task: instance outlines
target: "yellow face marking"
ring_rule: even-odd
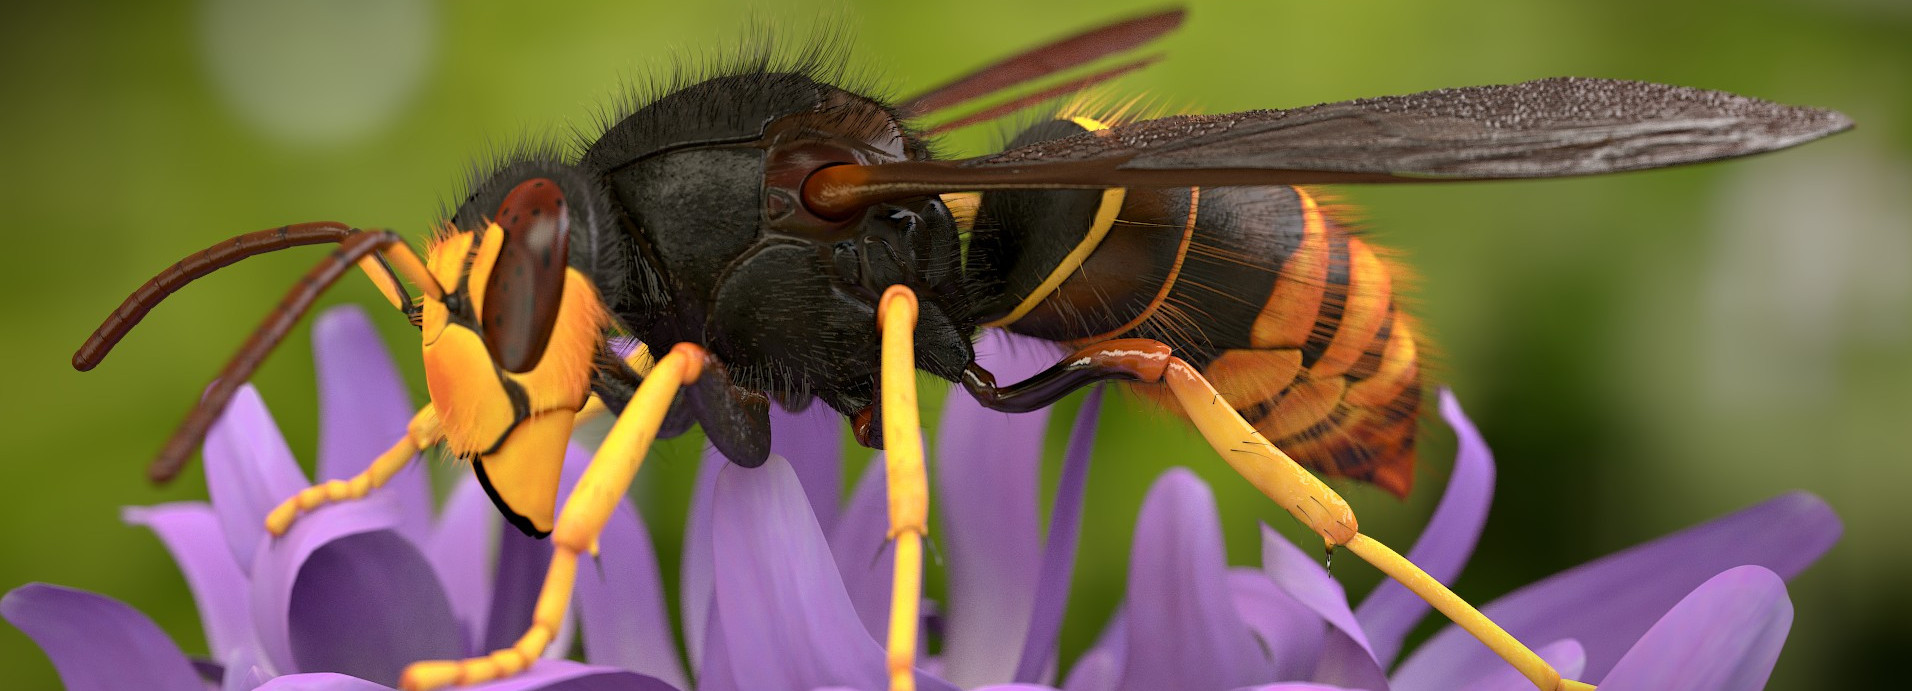
[[[566,444],[571,433],[574,416],[567,411],[555,411],[533,416],[519,423],[497,449],[478,460],[490,489],[501,502],[540,533],[549,533],[553,528],[556,502]]]
[[[482,234],[467,275],[468,293],[472,301],[474,313],[481,319],[484,312],[483,301],[490,278],[503,245],[504,233],[500,227],[494,223],[488,226]]]
[[[448,445],[453,452],[461,456],[471,456],[494,446],[516,420],[516,414],[487,349],[479,335],[464,326],[450,325],[443,328],[438,338],[424,346],[423,352],[427,384],[434,406],[438,412]]]

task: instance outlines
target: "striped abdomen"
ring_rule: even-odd
[[[1294,458],[1322,472],[1368,481],[1403,496],[1413,482],[1414,444],[1421,391],[1413,322],[1396,305],[1392,271],[1370,246],[1331,218],[1307,190],[1287,187],[993,192],[983,195],[971,249],[972,264],[999,277],[1003,299],[982,307],[981,320],[1016,332],[1078,346],[1115,338],[1152,338],[1166,343],[1203,371],[1243,417]],[[1147,386],[1138,388],[1175,410],[1172,398]]]

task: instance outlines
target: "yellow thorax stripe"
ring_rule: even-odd
[[[1057,289],[1094,252],[1113,225],[1125,201],[1126,189],[1120,187],[1105,189],[1091,227],[1083,239],[1051,272],[1047,277],[1006,316],[982,325],[988,327],[1002,327],[1011,324],[1025,316]],[[1089,131],[1105,130],[1109,126],[1092,118],[1077,116],[1070,120]]]

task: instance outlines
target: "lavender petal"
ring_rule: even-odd
[[[466,650],[475,653],[481,651],[491,605],[496,544],[504,522],[475,476],[466,475],[453,489],[424,548],[426,556],[437,575],[463,631]]]
[[[1672,688],[1694,691],[1756,691],[1764,688],[1788,633],[1794,614],[1783,580],[1776,574],[1760,566],[1743,566],[1726,571],[1709,580],[1678,603],[1645,633],[1602,680],[1599,686],[1612,691],[1629,691]]]
[[[193,595],[207,640],[209,653],[216,659],[223,662],[239,651],[254,645],[252,622],[245,594],[248,584],[243,570],[234,562],[217,515],[209,504],[198,502],[179,502],[150,507],[128,507],[122,511],[123,520],[130,524],[143,525],[151,529],[166,547],[180,569]]]
[[[791,464],[804,488],[820,524],[827,533],[835,524],[840,507],[843,467],[843,416],[826,406],[812,403],[804,412],[790,413],[777,406],[771,406],[772,452],[783,457]]]
[[[302,645],[294,645],[294,602],[302,603],[304,615],[331,603],[355,616],[378,617],[365,611],[383,604],[341,589],[349,583],[330,584],[309,583],[294,597],[305,568],[316,552],[351,536],[392,530],[401,519],[388,503],[350,502],[327,507],[301,518],[285,536],[264,543],[251,566],[250,608],[258,641],[267,664],[278,673],[343,670],[305,668],[299,662],[294,648],[321,647],[326,641],[312,639],[308,634],[326,631],[323,626],[309,628],[300,635]],[[442,604],[444,597],[427,563],[419,574],[387,570],[375,561],[365,562],[364,558],[381,558],[399,550],[388,540],[379,539],[328,554],[325,570],[353,582],[358,578],[352,569],[365,567],[376,580],[390,581],[372,591],[382,596],[394,594],[387,588],[398,587],[402,596],[421,591],[420,600],[435,598]],[[453,621],[450,635],[440,655],[412,658],[423,659],[463,653]],[[318,604],[315,599],[329,594],[338,600]],[[410,547],[402,538],[394,541]],[[443,605],[449,619],[449,603]],[[401,629],[415,628],[407,622]]]
[[[1320,659],[1311,678],[1315,681],[1380,691],[1388,688],[1387,675],[1376,660],[1365,636],[1348,605],[1344,590],[1313,558],[1266,526],[1261,525],[1263,570],[1273,582],[1297,601],[1314,612],[1329,625]]]
[[[256,687],[255,691],[392,691],[391,687],[344,674],[329,672],[316,672],[282,676],[271,679]]]
[[[646,527],[629,500],[623,500],[614,511],[600,538],[600,555],[594,559],[586,555],[578,570],[576,603],[583,631],[586,660],[593,664],[627,669],[659,679],[679,688],[689,688],[688,680],[678,656],[654,550]]]
[[[1172,688],[1211,689],[1231,688],[1260,681],[1254,663],[1260,656],[1233,606],[1219,524],[1212,492],[1185,468],[1173,468],[1162,475],[1150,490],[1138,517],[1124,607],[1129,640],[1150,643],[1129,646],[1123,666],[1120,690],[1139,691]]]
[[[1536,653],[1566,679],[1582,679],[1586,660],[1584,648],[1576,641],[1568,638],[1534,649]],[[1530,691],[1535,688],[1533,682],[1511,665],[1502,664],[1470,681],[1444,685],[1443,688],[1464,688],[1470,691]]]
[[[1406,557],[1443,584],[1451,584],[1468,561],[1484,526],[1495,486],[1495,464],[1490,449],[1451,391],[1440,389],[1440,412],[1457,437],[1458,446],[1453,469],[1439,505]],[[1407,635],[1428,612],[1430,606],[1399,583],[1386,579],[1367,596],[1354,611],[1377,659],[1386,664],[1394,662]]]
[[[782,459],[775,457],[756,470],[730,466],[720,471],[714,496],[713,526],[716,614],[722,621],[725,649],[748,652],[730,657],[733,676],[740,688],[769,691],[784,689],[803,691],[822,686],[843,685],[870,689],[885,688],[884,653],[858,618],[794,471]],[[950,688],[919,674],[919,685],[929,688]]]
[[[713,449],[707,449],[702,459],[692,492],[681,558],[679,595],[685,633],[686,653],[695,673],[701,680],[707,672],[701,667],[708,655],[703,646],[712,638],[708,629],[713,600],[714,583],[711,532],[713,494],[718,473],[731,463]]]
[[[253,562],[255,552],[265,537],[264,520],[268,513],[280,503],[309,484],[255,388],[249,383],[241,386],[222,415],[209,429],[203,449],[208,490],[236,563],[248,569]]]
[[[894,567],[894,547],[888,536],[888,525],[885,454],[877,453],[865,468],[838,523],[829,534],[829,543],[836,566],[857,613],[870,635],[880,639],[886,637]]]
[[[34,582],[14,589],[0,599],[0,615],[34,640],[48,656],[68,691],[113,691],[136,688],[158,691],[203,691],[204,685],[183,653],[149,618],[124,603],[94,593]]]
[[[1098,386],[1086,395],[1073,426],[1058,483],[1057,495],[1052,508],[1049,531],[1044,543],[1042,559],[1028,631],[1012,679],[1021,682],[1035,682],[1054,661],[1080,534],[1081,515],[1094,439],[1104,389]]]
[[[956,388],[947,399],[936,441],[937,472],[932,475],[944,527],[940,544],[947,557],[949,607],[944,652],[950,680],[964,688],[1012,679],[1022,650],[1034,602],[1042,550],[1038,500],[1044,436],[1049,418],[1047,409],[1017,415],[988,410]]]
[[[363,309],[347,304],[324,312],[314,321],[312,335],[319,393],[320,427],[317,471],[319,481],[349,478],[367,468],[372,461],[407,434],[407,426],[414,412],[407,390],[390,355]],[[431,525],[431,493],[427,469],[420,463],[411,463],[374,492],[397,503],[402,513],[401,534],[422,544]]]
[[[1790,493],[1741,511],[1584,564],[1522,588],[1481,609],[1520,641],[1576,639],[1587,649],[1587,678],[1602,678],[1660,616],[1700,584],[1720,572],[1745,564],[1762,565],[1783,577],[1794,576],[1828,550],[1841,532],[1841,523],[1821,499],[1806,493]],[[1491,652],[1458,628],[1449,626],[1411,654],[1398,669],[1400,691],[1437,688],[1418,681],[1459,678],[1496,660]]]
[[[1327,633],[1327,625],[1317,613],[1291,596],[1259,569],[1235,568],[1230,570],[1230,588],[1235,606],[1247,628],[1258,640],[1267,660],[1268,676],[1274,679],[1304,679],[1314,675]]]

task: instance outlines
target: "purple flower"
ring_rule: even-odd
[[[211,503],[187,502],[125,510],[126,521],[150,528],[175,557],[195,598],[206,635],[207,657],[191,660],[145,616],[110,597],[37,583],[12,590],[0,603],[0,614],[40,643],[70,691],[247,689],[380,689],[395,682],[402,667],[415,660],[481,654],[515,638],[526,625],[551,548],[501,528],[499,518],[475,480],[466,477],[434,520],[426,470],[416,463],[365,500],[324,508],[300,519],[288,534],[274,541],[262,529],[267,510],[309,483],[256,392],[247,386],[209,433],[204,450]],[[349,477],[402,435],[412,408],[394,366],[362,311],[348,308],[330,311],[315,322],[314,337],[321,392],[321,437],[318,462],[320,480]],[[622,669],[554,659],[541,661],[524,675],[483,689],[667,688],[661,683]],[[566,463],[580,465],[589,455],[574,447]]]
[[[1227,689],[1283,680],[1371,690],[1528,689],[1532,685],[1457,627],[1451,625],[1395,666],[1402,641],[1429,608],[1397,584],[1386,582],[1354,609],[1315,558],[1265,528],[1261,569],[1227,568],[1211,495],[1206,486],[1185,470],[1171,470],[1158,481],[1146,500],[1135,538],[1127,600],[1094,647],[1080,659],[1062,687],[1069,691],[1164,688]],[[1826,551],[1842,531],[1836,516],[1817,497],[1791,494],[1557,574],[1492,602],[1481,609],[1569,677],[1597,683],[1608,691],[1655,689],[1762,689],[1793,618],[1782,579],[1797,574]],[[1489,451],[1450,393],[1442,393],[1442,411],[1462,442],[1452,478],[1434,517],[1408,556],[1437,578],[1450,583],[1474,548],[1492,495],[1493,464]]]
[[[434,521],[422,471],[414,467],[365,501],[319,510],[275,542],[259,528],[266,509],[306,483],[255,394],[247,389],[208,440],[207,472],[214,502],[128,510],[128,520],[152,527],[178,559],[205,620],[210,660],[190,661],[142,615],[111,599],[52,586],[30,585],[8,594],[0,611],[43,645],[70,689],[204,689],[215,678],[223,689],[377,689],[411,660],[482,653],[512,640],[525,625],[550,547],[504,529],[476,482],[466,478]],[[881,460],[871,463],[846,502],[841,503],[841,419],[815,407],[800,415],[773,411],[774,455],[762,469],[741,469],[708,454],[694,492],[680,593],[687,655],[679,657],[648,532],[627,499],[606,526],[598,560],[579,569],[576,600],[585,664],[547,658],[522,676],[483,689],[881,690],[891,562]],[[1098,642],[1066,675],[1065,691],[1172,688],[1257,690],[1527,688],[1527,682],[1463,633],[1445,630],[1395,667],[1402,641],[1428,607],[1396,585],[1383,584],[1355,609],[1315,559],[1265,529],[1261,569],[1227,567],[1209,490],[1186,471],[1169,470],[1149,494],[1135,539],[1127,600]],[[1603,689],[1761,687],[1791,623],[1783,582],[1822,554],[1840,532],[1836,518],[1813,496],[1792,495],[1594,562],[1512,593],[1483,609],[1571,677],[1603,680]],[[919,688],[1042,691],[1056,678],[1056,641],[1074,555],[1099,392],[1092,392],[1076,422],[1046,533],[1039,509],[1040,448],[1048,413],[1004,416],[953,393],[937,429],[934,505],[944,519],[933,537],[947,563],[948,601],[937,606],[944,643],[939,655],[920,657]],[[410,410],[388,359],[359,312],[327,314],[316,329],[322,385],[321,480],[349,475],[401,433]],[[1442,406],[1463,442],[1446,495],[1410,557],[1442,581],[1458,575],[1480,534],[1492,492],[1493,460],[1449,395]],[[977,348],[986,365],[1011,381],[1054,361],[1055,352],[991,333]],[[567,490],[589,455],[574,446],[566,460]]]

